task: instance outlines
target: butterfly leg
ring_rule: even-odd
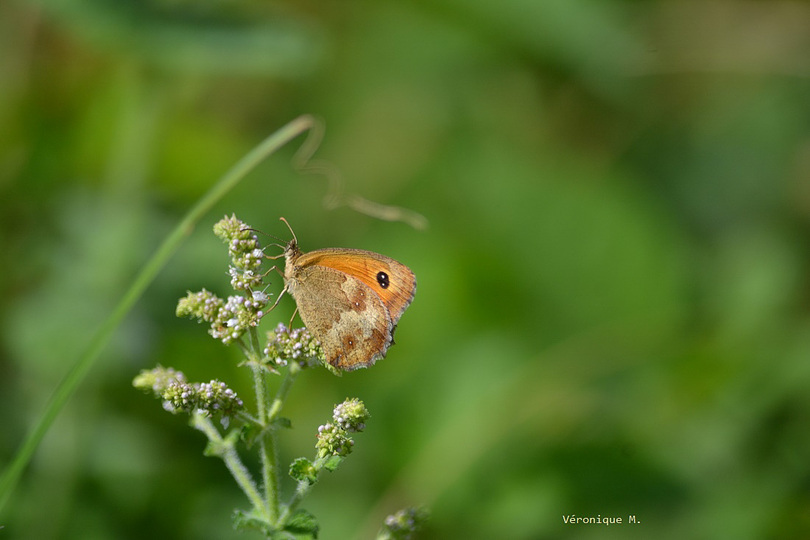
[[[275,302],[274,303],[266,312],[272,311],[277,305],[281,299],[284,295],[284,293],[287,291],[286,286],[279,294]]]
[[[297,305],[290,319],[290,321],[288,327],[291,331],[294,318],[298,311],[298,308]]]
[[[271,272],[275,270],[279,275],[283,278],[284,275],[280,268],[276,265],[268,269],[262,276],[263,278],[265,277]]]

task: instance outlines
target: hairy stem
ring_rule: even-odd
[[[291,387],[296,377],[300,373],[301,368],[297,362],[290,362],[288,369],[272,403],[268,412],[268,420],[271,422],[278,417]]]
[[[289,518],[293,511],[295,510],[312,487],[308,482],[299,482],[294,493],[289,502],[283,509],[277,523],[283,526]]]
[[[290,500],[284,507],[278,519],[278,525],[283,526],[289,518],[292,513],[302,501],[308,493],[314,484],[314,482],[304,481],[300,481],[296,487],[296,489]],[[316,477],[319,476],[326,462],[326,458],[317,458],[313,464],[316,470]]]
[[[205,434],[209,438],[210,447],[214,450],[214,454],[222,458],[237,483],[251,502],[258,513],[271,523],[276,520],[270,521],[270,517],[267,513],[265,503],[249,472],[242,462],[235,448],[236,437],[222,438],[219,432],[208,417],[195,413],[192,418],[192,426]]]
[[[278,458],[276,446],[276,430],[272,427],[260,441],[260,452],[262,463],[263,478],[266,503],[268,514],[272,523],[276,523],[279,515],[279,471]]]

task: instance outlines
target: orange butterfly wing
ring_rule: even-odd
[[[396,325],[402,314],[412,301],[416,291],[416,277],[407,266],[393,259],[371,251],[343,248],[327,248],[304,253],[297,259],[296,264],[302,267],[321,266],[333,269],[360,280],[379,296],[391,315],[392,323]]]
[[[393,341],[393,334],[399,319],[414,297],[416,286],[415,276],[408,267],[388,257],[365,250],[333,248],[301,253],[295,243],[290,243],[285,254],[287,261],[285,276],[286,289],[295,298],[301,318],[323,347],[328,362],[339,369],[351,370],[372,365],[376,360],[383,357]]]

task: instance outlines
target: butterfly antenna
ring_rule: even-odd
[[[297,245],[298,243],[297,238],[293,230],[286,219],[287,218],[281,217],[280,216],[280,220],[283,221],[290,231],[294,240]]]
[[[250,231],[261,234],[265,236],[270,237],[280,242],[284,242],[284,240],[274,235],[255,228],[250,227],[246,227],[241,230]],[[274,243],[270,243],[267,245],[272,245],[283,249],[286,247],[284,244]]]

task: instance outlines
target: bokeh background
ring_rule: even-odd
[[[203,326],[173,317],[177,298],[204,287],[227,296],[227,253],[210,231],[214,221],[231,212],[263,231],[287,238],[279,216],[288,218],[305,250],[334,246],[374,249],[408,263],[418,276],[418,295],[399,325],[396,345],[376,367],[336,378],[324,370],[307,371],[294,386],[287,411],[295,427],[283,436],[282,461],[313,453],[314,431],[345,396],[361,397],[374,415],[350,459],[322,480],[304,506],[319,517],[323,539],[372,539],[384,516],[406,505],[428,505],[433,515],[424,539],[691,538],[809,538],[810,519],[810,4],[804,2],[528,0],[279,2],[235,1],[6,0],[0,3],[0,279],[3,330],[0,334],[0,466],[6,465],[54,388],[163,237],[214,181],[261,139],[302,113],[317,114],[328,128],[318,155],[340,169],[349,193],[418,211],[431,222],[425,231],[322,205],[327,184],[316,176],[298,174],[290,163],[296,143],[262,165],[204,219],[137,305],[49,433],[0,518],[2,538],[179,539],[259,538],[231,531],[231,511],[248,505],[219,460],[202,456],[205,438],[130,386],[139,370],[160,364],[184,370],[191,380],[225,379],[247,399],[251,384],[236,351],[208,338]],[[562,515],[636,517],[637,525],[565,525]],[[264,324],[288,320],[293,305],[288,298]]]

